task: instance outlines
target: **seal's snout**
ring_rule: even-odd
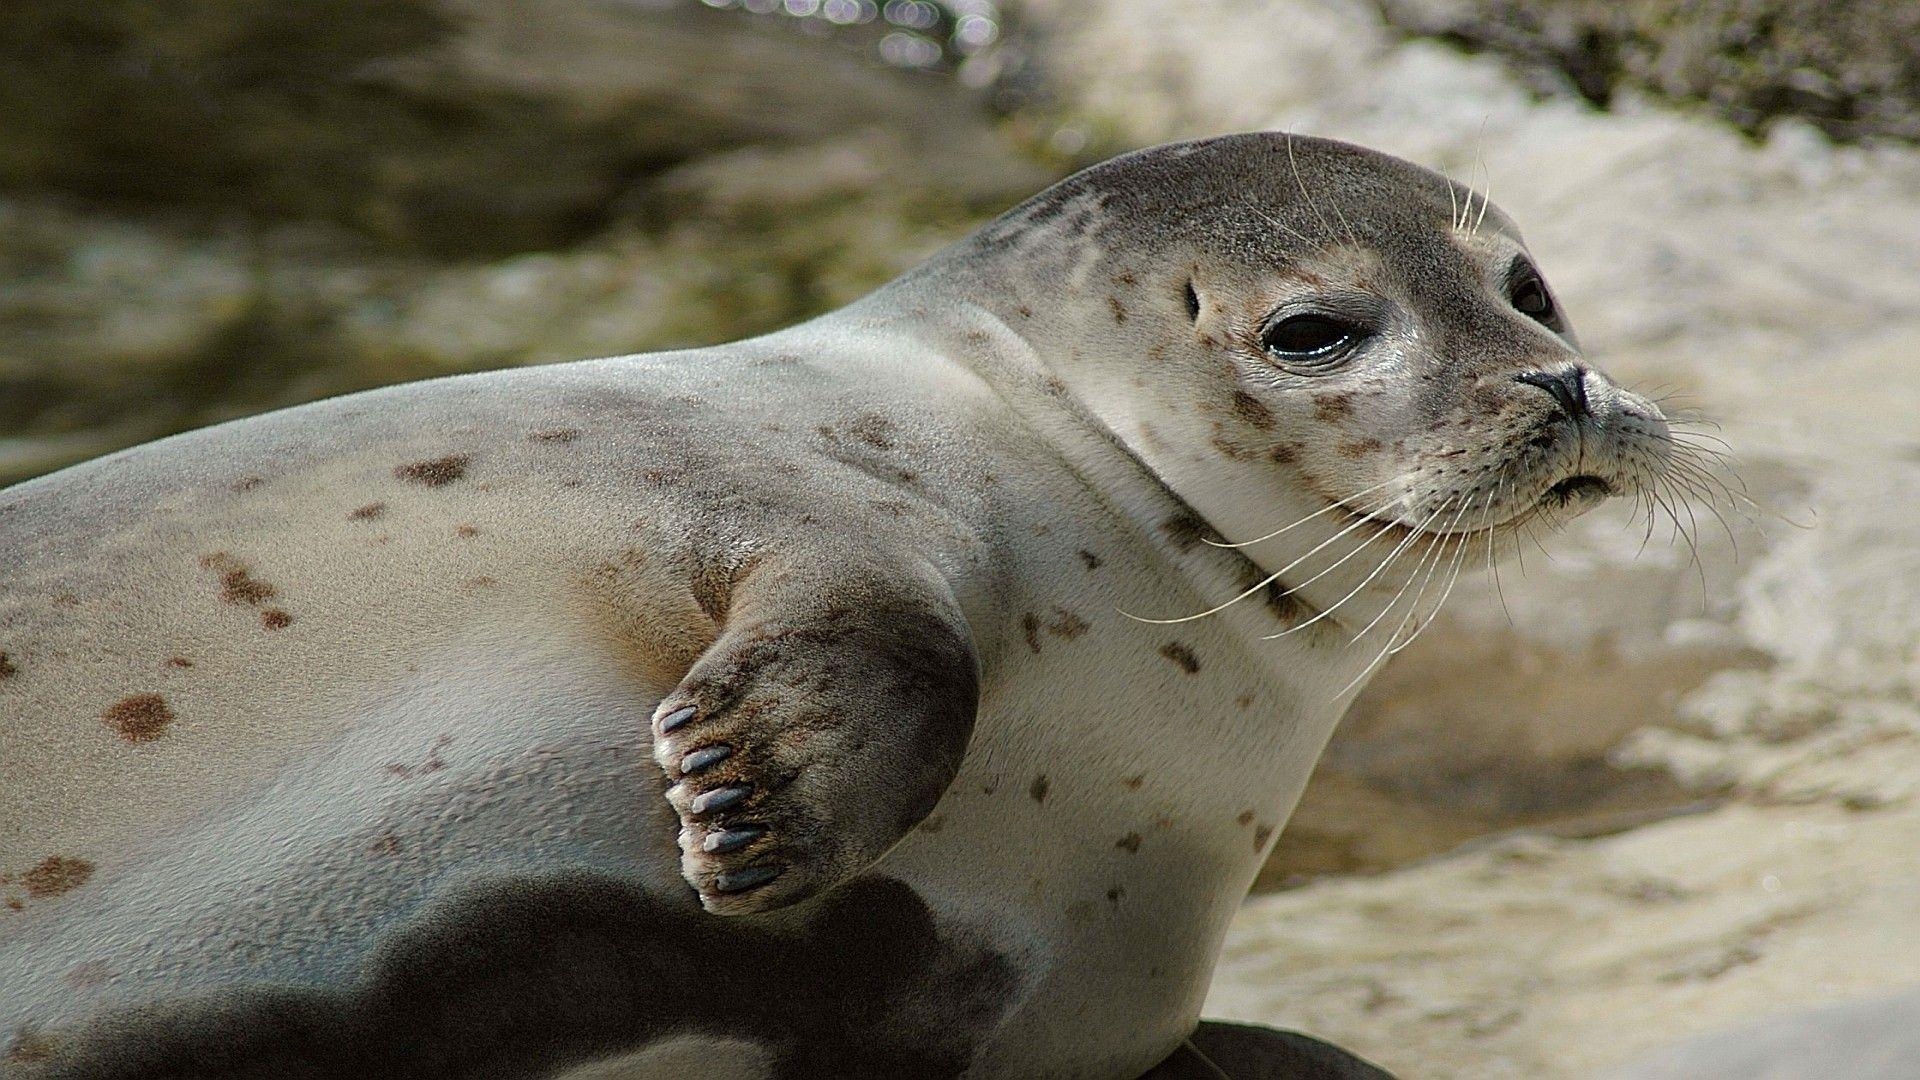
[[[1585,385],[1588,369],[1578,364],[1554,371],[1527,371],[1514,376],[1515,381],[1541,389],[1553,396],[1563,413],[1571,420],[1578,422],[1592,416]]]

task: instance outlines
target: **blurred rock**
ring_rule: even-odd
[[[1920,1061],[1920,992],[1911,991],[1897,996],[1841,1006],[1768,1017],[1764,1022],[1696,1038],[1612,1075],[1612,1080],[1833,1080],[1911,1080]]]
[[[823,17],[758,16],[686,0],[172,0],[158,5],[140,0],[15,0],[0,50],[0,189],[77,197],[110,207],[191,211],[214,221],[333,221],[391,250],[464,257],[556,247],[582,240],[616,219],[623,196],[661,170],[713,151],[763,143],[808,144],[876,126],[901,135],[913,152],[891,160],[887,183],[944,188],[950,170],[998,192],[1019,161],[987,115],[991,84],[882,62],[874,40],[893,28],[886,23],[840,27]],[[950,10],[923,2],[914,6],[953,23]],[[992,60],[993,38],[974,57]]]
[[[1647,92],[1676,101],[1700,103],[1749,132],[1760,132],[1782,117],[1803,118],[1836,140],[1920,137],[1920,6],[1901,0],[1541,0],[1376,0],[1390,22],[1407,33],[1437,37],[1514,61],[1530,85],[1544,92],[1572,91],[1604,108],[1625,92]]]
[[[980,0],[954,5],[790,4],[771,14],[692,0],[415,0],[371,4],[361,0],[171,0],[160,9],[126,0],[84,5],[31,0],[11,6],[0,50],[0,166],[0,484],[193,426],[369,386],[466,370],[712,343],[773,329],[847,302],[1056,176],[1063,163],[1023,124],[995,112],[1022,54],[996,5]],[[896,35],[944,43],[919,61],[887,63],[881,45]]]

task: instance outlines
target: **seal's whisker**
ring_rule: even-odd
[[[1489,532],[1487,540],[1487,568],[1493,580],[1500,605],[1509,627],[1513,626],[1511,612],[1505,599],[1496,558],[1496,536]],[[1500,483],[1511,488],[1511,478],[1502,478]],[[1500,487],[1496,485],[1494,497],[1498,497]]]
[[[1413,604],[1388,636],[1386,643],[1368,662],[1359,673],[1336,694],[1336,698],[1346,693],[1368,676],[1373,670],[1389,656],[1398,636],[1418,609],[1418,596]],[[1355,643],[1397,605],[1414,579],[1421,576],[1421,567],[1425,565],[1427,555],[1439,550],[1441,545],[1436,545],[1423,554],[1422,559],[1401,589],[1366,628],[1349,643]],[[1451,504],[1451,500],[1441,506],[1441,513]]]
[[[1465,566],[1467,552],[1475,538],[1484,535],[1486,523],[1490,515],[1494,497],[1490,491],[1484,500],[1479,523],[1473,530],[1463,533],[1447,583],[1426,619],[1405,644],[1394,650],[1395,653],[1413,643],[1438,616],[1449,598]]]
[[[1448,547],[1460,522],[1470,507],[1470,500],[1461,495],[1459,509],[1441,534],[1442,540],[1435,546],[1436,556],[1427,571],[1409,609],[1412,624],[1416,627],[1413,636],[1418,637],[1419,627],[1424,625],[1419,615],[1422,602],[1437,576],[1441,573],[1440,568],[1452,557]],[[1400,631],[1406,628],[1408,622],[1404,621],[1389,638],[1389,655],[1410,643],[1412,639],[1396,644]],[[1459,547],[1463,546],[1469,534],[1456,534],[1461,537]]]
[[[1331,235],[1334,231],[1309,192],[1299,171],[1295,154],[1293,136],[1289,134],[1284,138],[1291,172],[1304,201],[1325,230]],[[1359,243],[1353,236],[1349,226],[1347,239],[1357,247]]]
[[[1378,521],[1370,516],[1359,516],[1350,524],[1297,558],[1292,562],[1272,573],[1227,601],[1201,612],[1180,617],[1160,619],[1133,615],[1121,609],[1115,608],[1122,615],[1135,621],[1159,625],[1169,625],[1193,621],[1213,615],[1267,588],[1316,553],[1363,525]],[[1371,538],[1361,544],[1361,548],[1371,542]]]
[[[1738,539],[1730,524],[1717,506],[1716,492],[1724,491],[1725,485],[1705,472],[1674,469],[1669,472],[1666,478],[1675,489],[1686,494],[1689,505],[1695,502],[1702,503],[1718,522],[1732,547],[1735,560],[1739,558]],[[1758,528],[1758,523],[1746,516],[1748,522]],[[1732,508],[1738,513],[1738,506]]]
[[[1422,553],[1413,570],[1387,605],[1357,634],[1350,639],[1349,644],[1356,643],[1363,638],[1397,605],[1420,575],[1428,557],[1436,550],[1438,545],[1431,544]],[[1360,587],[1362,588],[1397,558],[1417,536],[1428,535],[1425,528],[1453,506],[1453,499],[1444,502],[1430,514],[1417,530],[1409,534],[1402,542]]]
[[[1490,170],[1483,165],[1483,171],[1486,175],[1487,181],[1485,189],[1482,193],[1481,206],[1478,214],[1469,233],[1470,237],[1477,236],[1478,231],[1482,224],[1490,204],[1490,198],[1492,179]]]
[[[1392,564],[1419,536],[1423,535],[1425,528],[1445,510],[1444,504],[1418,526],[1410,530],[1377,566],[1365,576],[1362,581],[1349,592],[1331,605],[1304,621],[1277,633],[1263,636],[1263,640],[1272,640],[1289,635],[1331,615],[1363,590]]]
[[[1203,542],[1211,546],[1230,549],[1248,547],[1277,537],[1297,526],[1325,514],[1344,509],[1354,512],[1360,512],[1351,501],[1402,481],[1405,477],[1397,476],[1335,501],[1284,526],[1260,537],[1240,542],[1217,541],[1203,537]],[[1369,516],[1392,504],[1396,500],[1388,499],[1363,513]]]
[[[1314,243],[1310,238],[1280,221],[1272,215],[1256,206],[1249,205],[1251,209],[1269,224],[1305,244],[1310,245]]]

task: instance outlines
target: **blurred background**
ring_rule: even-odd
[[[1896,0],[102,0],[9,0],[0,60],[0,484],[190,427],[356,389],[455,372],[710,343],[769,330],[846,303],[1066,172],[1132,146],[1256,127],[1332,135],[1398,153],[1486,190],[1519,221],[1597,363],[1710,426],[1751,499],[1676,506],[1682,532],[1600,512],[1492,581],[1464,580],[1443,622],[1385,670],[1343,726],[1235,931],[1209,1011],[1316,1031],[1416,1077],[1577,1077],[1699,1028],[1920,982],[1920,804],[1920,6]]]

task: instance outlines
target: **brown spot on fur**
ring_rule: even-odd
[[[1297,623],[1306,617],[1306,609],[1303,603],[1277,581],[1267,582],[1262,591],[1262,603],[1275,618],[1289,625]]]
[[[1031,651],[1036,654],[1041,653],[1041,646],[1039,636],[1041,625],[1037,616],[1032,613],[1025,613],[1022,618],[1022,623],[1024,638]]]
[[[458,454],[435,459],[396,466],[393,470],[393,475],[400,480],[430,487],[442,487],[464,478],[471,461],[470,455]]]
[[[1116,848],[1130,853],[1137,853],[1143,841],[1142,836],[1136,832],[1130,832],[1114,843]]]
[[[244,493],[255,489],[265,483],[264,478],[250,475],[234,480],[230,489],[236,493]]]
[[[9,897],[4,903],[10,910],[19,911],[24,909],[24,904],[20,899]]]
[[[1117,297],[1109,296],[1108,303],[1116,323],[1123,323],[1127,320],[1128,311],[1124,304]]]
[[[1076,553],[1089,571],[1098,569],[1102,564],[1101,558],[1090,550],[1082,548]]]
[[[1048,376],[1044,383],[1046,390],[1051,396],[1062,397],[1066,396],[1068,392],[1068,386],[1056,376]]]
[[[180,669],[192,668],[193,664],[191,660],[183,656],[172,656],[165,663],[168,667]]]
[[[287,628],[293,621],[292,616],[286,611],[275,608],[268,608],[261,613],[261,620],[263,627],[269,630],[277,630]]]
[[[1137,774],[1133,776],[1125,778],[1122,782],[1129,790],[1137,790],[1143,785],[1145,778],[1145,774]]]
[[[391,857],[400,854],[401,847],[398,837],[390,831],[381,835],[369,848],[369,854]]]
[[[1052,634],[1070,640],[1089,630],[1089,625],[1075,613],[1065,608],[1055,607],[1055,619],[1048,623],[1046,629]]]
[[[386,509],[386,504],[382,502],[376,502],[361,506],[351,511],[347,516],[351,520],[373,520],[383,515]]]
[[[1253,844],[1255,852],[1261,852],[1265,850],[1268,841],[1274,833],[1274,826],[1267,824],[1262,824],[1256,828],[1253,838]]]
[[[1207,522],[1191,513],[1181,513],[1170,517],[1161,523],[1161,527],[1180,551],[1188,551],[1208,540],[1220,543],[1221,537]]]
[[[1348,440],[1342,441],[1336,445],[1336,451],[1343,456],[1350,458],[1360,458],[1383,449],[1383,444],[1379,439],[1367,438],[1359,440]]]
[[[1120,900],[1124,897],[1125,893],[1124,889],[1118,886],[1113,886],[1106,893],[1106,898],[1110,904],[1117,907]]]
[[[456,527],[456,534],[463,538],[471,538],[479,535],[480,531],[477,527],[471,524],[463,523]]]
[[[1038,774],[1031,783],[1028,792],[1031,798],[1038,803],[1044,803],[1050,788],[1050,783],[1046,774]]]
[[[1235,390],[1232,397],[1232,407],[1235,414],[1246,422],[1264,430],[1272,428],[1275,423],[1275,418],[1271,410],[1255,397],[1243,390]]]
[[[1016,308],[1017,313],[1024,318],[1030,318],[1034,315],[1032,309],[1026,305],[1021,305]]]
[[[1257,456],[1257,451],[1234,441],[1225,435],[1216,423],[1214,435],[1210,439],[1211,445],[1229,460],[1248,460]]]
[[[1243,694],[1235,697],[1235,705],[1242,710],[1249,708],[1252,704],[1254,699],[1252,695],[1247,694]]]
[[[9,679],[16,675],[19,669],[11,660],[7,652],[0,650],[0,680]]]
[[[1350,396],[1343,393],[1325,393],[1313,395],[1315,407],[1315,420],[1325,423],[1333,423],[1353,414],[1354,409]]]
[[[127,697],[105,710],[101,717],[107,726],[123,739],[132,743],[146,742],[160,737],[175,717],[162,696],[150,692]]]
[[[253,579],[244,568],[235,568],[224,573],[221,578],[222,598],[228,604],[254,606],[275,595],[277,590],[270,584]]]
[[[1136,275],[1130,270],[1124,270],[1113,279],[1118,283],[1131,286],[1137,284],[1138,280]]]
[[[1177,641],[1162,646],[1158,651],[1164,657],[1189,674],[1197,674],[1201,666],[1200,661],[1191,649]]]
[[[531,432],[528,437],[531,441],[565,444],[573,442],[579,438],[582,433],[578,428],[562,427],[538,430]]]
[[[40,899],[58,896],[84,885],[93,874],[94,866],[88,860],[61,856],[50,856],[25,873],[20,880],[30,898]]]
[[[67,607],[76,607],[80,605],[80,600],[78,596],[70,592],[64,592],[54,597],[53,602],[56,606]]]
[[[1256,815],[1254,810],[1248,809],[1240,813],[1235,819],[1237,824],[1242,827],[1246,827],[1252,823]]]
[[[216,552],[202,557],[198,562],[204,568],[221,572],[221,597],[224,602],[238,606],[256,606],[275,595],[277,590],[271,584],[252,578],[247,567],[227,552]]]
[[[1283,443],[1276,443],[1269,450],[1268,454],[1269,460],[1277,464],[1288,464],[1295,460],[1299,448],[1295,444]]]
[[[489,589],[497,587],[499,583],[495,578],[487,575],[480,575],[467,580],[464,584],[470,588]]]

